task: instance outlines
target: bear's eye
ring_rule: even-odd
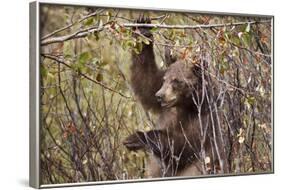
[[[183,88],[185,83],[184,81],[181,81],[177,79],[175,79],[172,81],[173,87],[178,88]]]

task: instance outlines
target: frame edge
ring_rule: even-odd
[[[193,179],[186,177],[182,178],[162,179],[143,180],[143,181],[138,180],[115,182],[105,182],[98,183],[94,182],[90,182],[70,184],[58,184],[42,185],[40,182],[40,155],[39,157],[40,149],[40,128],[40,90],[39,84],[40,80],[40,66],[39,60],[40,54],[39,23],[39,14],[40,4],[48,4],[68,6],[91,6],[111,8],[143,10],[164,11],[171,11],[180,12],[187,11],[188,13],[215,14],[223,15],[227,14],[233,16],[246,16],[269,17],[272,21],[272,50],[273,66],[272,70],[273,84],[273,101],[274,99],[274,30],[274,15],[268,15],[237,13],[232,13],[192,10],[172,9],[149,7],[143,7],[108,5],[89,3],[77,3],[58,2],[46,0],[38,0],[29,3],[29,63],[29,83],[30,87],[29,92],[29,104],[30,108],[29,125],[29,185],[34,188],[46,188],[69,187],[82,186],[97,185],[118,184],[131,183],[146,182],[176,180],[182,180]],[[273,156],[272,171],[267,173],[249,174],[251,175],[268,174],[275,174],[274,161],[274,145],[273,147]],[[197,179],[208,177],[228,177],[228,175],[224,175],[222,176],[212,176],[194,177]],[[272,117],[273,127],[274,125],[274,104],[272,110],[273,112]],[[229,175],[230,177],[234,177],[236,175]],[[242,176],[240,174],[236,176]],[[248,174],[242,174],[245,175],[250,175]]]
[[[38,61],[38,39],[38,8],[39,10],[38,2],[34,1],[29,3],[29,62],[30,60],[29,67],[29,86],[30,84],[29,91],[29,186],[36,188],[40,188],[39,167],[39,122],[39,109],[38,105],[39,101],[38,82],[39,84],[38,78],[39,74]]]

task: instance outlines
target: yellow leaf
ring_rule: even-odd
[[[241,136],[240,135],[238,142],[241,144],[245,141],[245,138]]]

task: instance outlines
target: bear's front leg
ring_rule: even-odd
[[[145,134],[143,132],[137,131],[137,132],[133,134],[128,137],[123,141],[123,145],[126,146],[127,149],[131,151],[136,151],[142,149],[146,148],[145,147]]]
[[[150,130],[152,131],[144,132],[138,131],[135,133],[126,138],[124,142],[123,143],[129,151],[136,151],[142,149],[146,149],[152,151],[155,155],[160,156],[163,151],[165,146],[167,146],[167,139],[168,139],[163,131],[159,130]]]

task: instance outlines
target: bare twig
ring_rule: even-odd
[[[89,17],[97,16],[95,15],[99,14],[104,11],[104,9],[100,9],[96,11],[95,12],[90,14],[83,17],[79,20],[75,22],[61,28],[56,30],[51,33],[44,36],[44,38],[43,36],[41,40],[44,40],[52,36],[53,36],[58,33],[68,29],[72,27],[76,24],[80,23],[86,19],[91,18]]]
[[[132,98],[130,97],[129,97],[123,94],[122,93],[115,90],[107,86],[102,83],[91,78],[83,73],[79,72],[80,75],[89,80],[101,86],[106,89],[111,91],[117,93],[123,97],[128,98]],[[57,57],[45,54],[40,54],[44,57],[52,60],[62,64],[71,69],[74,69],[71,66],[58,58]]]
[[[136,19],[132,19],[117,15],[112,16],[105,14],[101,14],[98,16],[105,16],[110,17],[115,19],[116,18],[125,20],[130,22],[134,22],[135,20]],[[152,17],[151,16],[150,20],[159,20],[167,16],[165,15],[160,15],[162,16]]]
[[[85,37],[90,34],[96,32],[102,31],[103,29],[103,27],[99,27],[95,26],[96,27],[91,27],[86,29],[80,30],[68,35],[57,37],[55,37],[47,39],[41,41],[41,46],[50,45],[48,44],[58,43],[66,41],[73,39],[75,39]]]
[[[226,27],[244,25],[248,24],[249,25],[254,24],[265,23],[269,23],[272,21],[270,20],[263,20],[261,21],[255,21],[243,22],[231,23],[219,24],[199,25],[176,25],[156,24],[135,23],[129,23],[119,24],[120,26],[125,27],[137,27],[152,28],[179,29],[210,29],[220,27]],[[41,46],[44,46],[49,44],[62,42],[73,39],[85,37],[90,34],[95,32],[99,32],[108,27],[108,24],[110,24],[113,22],[108,22],[101,26],[96,26],[81,30],[80,30],[68,35],[57,37],[46,39],[41,41]]]
[[[215,24],[201,25],[202,24],[196,25],[174,25],[156,24],[137,23],[128,23],[122,24],[122,26],[127,27],[135,27],[152,28],[156,28],[175,29],[208,29],[222,27],[229,27],[243,25],[249,24],[248,25],[254,24],[265,23],[269,23],[272,21],[270,20],[262,20],[260,21],[255,21],[243,22],[219,24]]]
[[[265,56],[263,57],[271,57],[271,55],[269,54],[265,54],[260,52],[254,51],[245,47],[240,46],[234,43],[229,40],[227,40],[230,44],[236,47],[247,51],[253,55],[253,54]]]

